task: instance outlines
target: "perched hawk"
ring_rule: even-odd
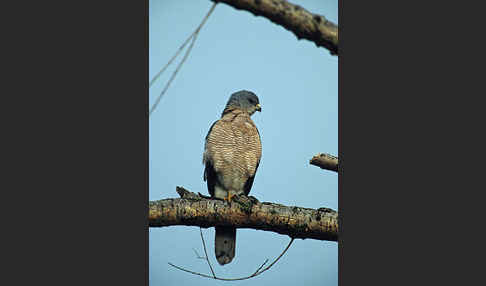
[[[259,132],[250,116],[257,111],[261,111],[258,97],[252,92],[243,90],[232,94],[222,114],[221,118],[212,125],[206,137],[203,164],[205,164],[204,179],[207,183],[209,194],[213,197],[230,201],[235,194],[249,194],[261,157],[261,144]],[[235,255],[236,233],[236,228],[217,226],[215,230],[215,254],[219,264],[223,265],[231,262]]]

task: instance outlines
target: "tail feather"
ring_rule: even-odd
[[[224,265],[231,262],[235,255],[236,235],[236,228],[230,227],[215,227],[216,234],[215,235],[215,253],[217,260],[220,265]]]

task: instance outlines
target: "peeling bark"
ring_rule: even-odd
[[[321,240],[338,241],[338,215],[336,211],[328,208],[311,209],[266,202],[259,202],[255,197],[235,196],[231,203],[220,200],[210,198],[190,192],[178,186],[177,191],[182,198],[172,198],[149,202],[149,227],[160,227],[180,225],[197,226],[205,228],[217,226],[233,226],[237,228],[250,228],[259,230],[270,231],[296,238],[304,239],[309,238]]]
[[[323,153],[320,153],[316,155],[310,160],[310,164],[320,167],[320,168],[338,172],[338,157]]]
[[[324,16],[312,13],[298,5],[293,4],[283,0],[210,0],[214,2],[221,2],[231,6],[239,10],[245,10],[250,12],[256,16],[262,16],[277,24],[294,33],[299,40],[303,38],[312,41],[319,47],[323,47],[329,50],[332,55],[338,55],[338,26],[327,20]]]

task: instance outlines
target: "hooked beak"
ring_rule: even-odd
[[[261,112],[261,105],[259,104],[256,105],[256,110],[260,112]]]

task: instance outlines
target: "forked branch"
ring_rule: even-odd
[[[257,276],[270,269],[286,252],[290,247],[295,238],[292,238],[287,246],[279,256],[268,266],[262,270],[263,266],[268,262],[267,258],[264,263],[252,274],[248,276],[244,277],[236,278],[227,278],[217,277],[214,272],[211,264],[208,257],[205,243],[201,228],[200,229],[201,238],[205,254],[205,259],[207,262],[212,273],[212,276],[205,274],[189,270],[173,264],[169,262],[168,264],[173,267],[180,270],[196,275],[217,280],[227,281],[231,281],[244,280]]]

